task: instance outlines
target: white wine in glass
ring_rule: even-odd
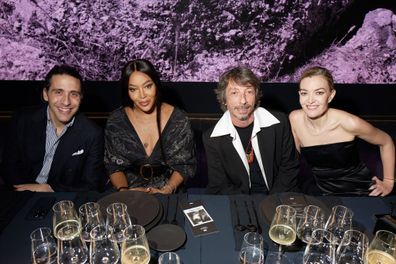
[[[54,235],[57,239],[64,240],[71,240],[80,235],[81,229],[81,223],[74,206],[73,201],[64,200],[60,201],[53,206],[53,231]]]
[[[374,239],[372,241],[369,246],[368,251],[366,258],[367,264],[396,264],[396,234],[389,231],[383,230],[378,230],[375,235]]]
[[[145,234],[145,230],[142,226],[138,225],[131,225],[124,230],[124,240],[121,247],[121,264],[148,264],[150,260],[150,252],[147,239]]]
[[[276,209],[276,211],[271,224],[269,232],[269,237],[276,243],[280,245],[291,245],[296,239],[296,211],[293,207],[286,205],[279,205]]]

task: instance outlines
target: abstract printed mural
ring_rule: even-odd
[[[0,0],[0,80],[40,80],[54,64],[67,63],[78,67],[87,80],[117,80],[124,62],[136,58],[147,58],[157,66],[164,81],[217,81],[219,76],[226,68],[240,64],[249,65],[264,81],[277,82],[295,82],[301,70],[310,65],[321,65],[330,69],[339,83],[396,83],[396,6],[393,0],[245,0],[235,1],[223,0],[61,0],[55,1],[33,0]]]

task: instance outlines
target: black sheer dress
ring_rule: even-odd
[[[351,141],[304,147],[301,147],[301,153],[307,161],[308,164],[311,168],[318,186],[324,195],[366,195],[369,193],[369,189],[371,182],[372,174],[363,162],[360,160],[356,140]]]

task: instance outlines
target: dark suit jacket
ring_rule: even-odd
[[[75,117],[74,123],[61,138],[55,153],[52,164],[50,169],[47,183],[56,191],[75,191],[100,190],[105,180],[105,175],[103,161],[104,147],[103,130],[90,120],[83,113],[78,113]],[[13,118],[11,123],[9,136],[4,148],[2,176],[7,185],[11,186],[15,184],[34,183],[42,167],[45,153],[46,129],[47,117],[46,106],[29,108],[17,113]]]
[[[287,116],[279,112],[270,111],[281,123],[260,129],[257,135],[261,155],[270,193],[293,191],[298,191],[297,184],[297,178],[299,171],[299,164],[298,157]],[[232,143],[232,137],[228,135],[210,138],[214,127],[204,133],[203,138],[207,158],[209,183],[206,191],[210,194],[228,194],[249,193],[249,176],[239,156]]]

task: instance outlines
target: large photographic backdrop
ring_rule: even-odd
[[[338,83],[396,83],[396,0],[235,0],[231,1],[211,0],[60,0],[56,1],[32,0],[0,0],[0,80],[40,80],[54,64],[67,63],[78,67],[87,80],[118,80],[122,66],[129,60],[136,58],[147,58],[156,65],[165,81],[217,81],[219,76],[226,68],[240,64],[248,65],[266,82],[295,82],[302,70],[309,65],[320,65],[331,69]]]

